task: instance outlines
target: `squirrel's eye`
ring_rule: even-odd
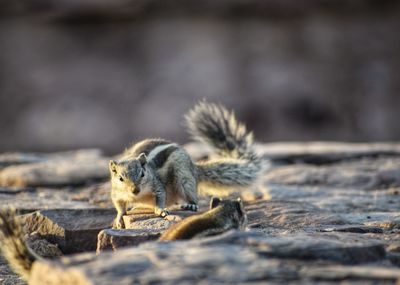
[[[123,176],[119,176],[119,180],[122,182],[125,180],[121,177]]]
[[[141,173],[141,174],[142,179],[145,175],[145,173],[144,169]]]

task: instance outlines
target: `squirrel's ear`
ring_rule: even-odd
[[[143,166],[145,165],[147,161],[147,157],[146,157],[145,153],[141,153],[138,157],[138,159],[142,166]]]
[[[116,168],[117,162],[113,161],[115,160],[110,160],[109,164],[109,168],[110,172],[115,173],[116,175],[117,171]]]
[[[220,204],[221,200],[220,198],[216,197],[212,197],[211,201],[210,202],[210,209],[212,209],[216,207]]]

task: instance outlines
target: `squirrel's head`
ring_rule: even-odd
[[[230,217],[236,224],[237,228],[243,231],[244,231],[247,225],[247,215],[242,201],[241,198],[233,199],[232,200],[228,199],[224,200],[217,197],[212,197],[211,201],[210,202],[210,209],[215,209],[213,208],[221,207],[224,214],[225,215]]]
[[[146,166],[147,160],[146,155],[143,153],[138,156],[138,157],[133,159],[125,160],[118,162],[111,159],[109,163],[109,167],[111,178],[112,187],[116,190],[134,194],[132,195],[137,195],[141,192],[140,186],[142,181],[146,175]]]

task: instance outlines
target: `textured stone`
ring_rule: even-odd
[[[395,242],[391,244],[387,247],[387,249],[389,252],[393,252],[400,253],[400,241],[396,242]]]
[[[131,219],[131,216],[125,216],[124,218],[124,222],[126,221],[125,225],[127,230],[128,229],[151,229],[164,230],[168,228],[172,223],[166,219],[162,218],[151,218],[143,220],[135,221],[137,220]]]
[[[400,144],[396,143],[352,143],[330,142],[280,142],[278,143],[269,143],[258,145],[257,150],[267,158],[274,160],[292,164],[301,163],[305,163],[319,165],[336,163],[345,160],[367,157],[392,156],[400,156]]]
[[[22,217],[24,221],[27,232],[36,232],[51,243],[57,244],[63,253],[71,253],[96,250],[97,236],[100,231],[111,226],[116,214],[114,209],[60,209],[56,210],[42,210]]]
[[[36,232],[30,234],[26,240],[27,243],[30,248],[37,254],[42,257],[47,258],[54,258],[62,256],[63,254],[57,245],[49,243],[48,241],[44,239]]]
[[[74,199],[74,194],[69,191],[71,189],[60,189],[38,188],[33,191],[22,191],[9,193],[0,193],[0,199],[2,202],[2,206],[12,207],[22,214],[31,212],[42,209],[82,209],[97,208],[99,207],[87,201],[78,201]]]
[[[126,229],[151,229],[164,230],[173,224],[182,220],[183,218],[203,212],[203,210],[199,210],[198,212],[182,211],[170,211],[170,215],[165,218],[161,218],[156,216],[152,211],[147,209],[145,213],[141,213],[141,209],[135,209],[136,213],[131,212],[127,215],[123,216],[124,221]]]
[[[0,194],[16,194],[24,192],[31,192],[35,191],[35,188],[31,187],[0,187]]]
[[[386,281],[391,280],[392,282],[400,278],[400,270],[396,268],[379,267],[367,266],[340,266],[336,265],[334,266],[324,266],[313,268],[303,270],[302,274],[313,279],[321,280],[352,280],[356,279],[382,281]]]
[[[230,232],[224,235],[208,239],[204,239],[181,242],[164,243],[156,242],[144,244],[136,248],[120,249],[117,253],[105,252],[96,257],[92,254],[79,255],[63,259],[58,265],[60,270],[49,271],[49,267],[56,267],[58,263],[35,263],[31,284],[38,284],[40,276],[47,272],[46,276],[40,282],[50,282],[55,285],[62,280],[69,280],[62,284],[88,284],[92,283],[101,284],[165,283],[174,284],[184,284],[188,282],[225,283],[242,283],[254,281],[281,281],[318,279],[319,280],[342,280],[348,278],[355,280],[396,280],[400,274],[398,270],[390,267],[386,267],[362,266],[358,267],[352,266],[335,265],[331,262],[351,263],[366,262],[384,258],[384,249],[367,241],[360,242],[356,241],[342,243],[331,236],[324,235],[319,237],[303,236],[299,240],[295,237],[279,238],[267,238],[253,232]],[[308,261],[316,258],[321,261],[312,263]],[[357,249],[351,254],[351,248]],[[313,269],[310,273],[307,268]],[[328,270],[322,273],[323,268]]]
[[[295,259],[302,260],[323,260],[343,264],[359,264],[374,261],[384,260],[385,256],[385,250],[383,242],[371,240],[367,237],[360,237],[359,235],[351,234],[344,235],[336,233],[305,233],[287,234],[276,236],[266,236],[262,233],[253,231],[245,232],[232,231],[214,238],[197,241],[201,244],[206,245],[214,245],[235,244],[252,248],[259,254],[266,257]]]
[[[33,163],[18,165],[14,165],[3,168],[0,172],[0,186],[15,186],[19,187],[34,186],[55,186],[76,185],[86,183],[95,180],[103,179],[108,177],[108,159],[101,156],[98,151],[91,151],[87,152],[83,151],[74,153],[68,156],[66,155],[55,156],[43,161]]]
[[[250,229],[257,229],[261,231],[270,233],[304,231],[312,231],[324,226],[331,225],[342,225],[348,222],[338,215],[330,213],[315,206],[309,203],[292,201],[258,201],[256,202],[250,202],[246,207],[249,222],[248,225]]]
[[[131,246],[136,246],[144,242],[145,242],[157,239],[161,234],[163,230],[157,229],[124,229],[120,230],[114,229],[105,229],[100,232],[98,236],[97,247],[96,251],[99,255],[99,253],[105,250],[115,250],[122,247]]]
[[[350,162],[343,162],[323,167],[312,165],[290,165],[277,168],[266,175],[266,181],[272,183],[290,185],[310,185],[315,186],[322,185],[325,187],[335,187],[363,189],[369,190],[374,189],[384,188],[389,186],[393,187],[400,186],[400,159],[394,158],[390,160],[386,159],[381,159],[381,164],[377,160],[365,159],[364,161]]]
[[[75,250],[85,243],[78,236],[89,242],[84,247],[94,251],[97,243],[99,255],[93,253],[70,256],[66,255],[57,261],[35,263],[31,284],[42,284],[47,281],[51,284],[158,284],[162,284],[273,283],[334,284],[338,282],[361,284],[393,284],[398,279],[397,272],[400,262],[397,242],[400,238],[400,225],[398,172],[400,160],[396,154],[384,153],[382,149],[353,151],[355,144],[339,146],[348,149],[341,156],[340,151],[328,151],[331,146],[317,154],[319,160],[309,159],[299,160],[299,164],[292,164],[290,148],[287,153],[287,161],[279,160],[268,171],[258,187],[245,189],[241,194],[246,197],[245,208],[248,215],[248,229],[244,232],[234,231],[210,238],[200,238],[189,241],[163,243],[151,240],[173,223],[196,213],[172,210],[171,220],[162,219],[154,215],[150,209],[133,209],[123,217],[130,230],[108,230],[116,214],[113,209],[109,209],[107,225],[98,225],[103,214],[90,213],[92,207],[110,207],[109,182],[78,187],[25,189],[21,188],[3,188],[0,197],[5,204],[18,207],[19,213],[42,207],[59,208],[88,208],[80,211],[60,209],[50,214],[33,219],[36,224],[45,227],[37,229],[55,233],[49,241],[62,247],[69,236],[69,245]],[[4,266],[0,278],[18,282],[14,275]],[[206,197],[200,199],[201,211],[206,210],[210,199]],[[56,213],[63,213],[68,222],[59,222]],[[300,144],[299,148],[306,154],[306,145]],[[66,233],[75,231],[76,240]],[[99,238],[98,244],[96,236],[103,228]],[[324,160],[325,154],[332,158]]]
[[[295,276],[295,271],[288,273],[286,268],[278,269],[278,264],[273,265],[268,262],[253,263],[257,256],[254,252],[237,246],[227,245],[227,247],[201,247],[184,243],[170,244],[158,243],[149,247],[122,249],[115,254],[105,252],[94,259],[89,256],[77,256],[68,260],[68,265],[61,266],[62,270],[50,272],[49,267],[54,266],[47,263],[35,264],[34,272],[30,284],[39,284],[39,282],[50,282],[54,284],[72,277],[71,271],[75,272],[75,276],[80,276],[72,281],[76,284],[86,284],[91,283],[95,280],[95,284],[121,284],[150,283],[154,284],[161,283],[180,284],[191,280],[196,275],[196,282],[207,281],[215,283],[223,281],[230,282],[238,282],[248,280],[256,280],[266,276],[271,272],[274,272],[273,276]],[[45,277],[39,278],[45,272],[49,272]],[[70,280],[64,284],[73,284]]]
[[[382,260],[385,258],[385,250],[383,244],[361,239],[357,236],[323,235],[314,234],[306,235],[299,235],[275,238],[259,245],[267,249],[259,251],[269,257],[290,258],[312,260],[317,260],[319,259],[332,261],[344,264],[357,264]]]
[[[387,254],[387,257],[393,265],[394,265],[398,267],[400,267],[400,253],[396,253],[390,252]]]
[[[68,159],[80,157],[100,157],[102,152],[98,149],[83,149],[85,150],[68,151],[64,152],[50,153],[44,154],[46,153],[25,153],[21,152],[5,153],[0,154],[0,169],[7,166],[14,165],[27,164],[41,162],[54,159]]]
[[[383,229],[377,227],[359,226],[354,225],[350,226],[348,225],[344,225],[346,226],[340,226],[331,228],[327,228],[320,230],[323,232],[342,232],[359,233],[363,234],[364,233],[382,233],[384,232]]]

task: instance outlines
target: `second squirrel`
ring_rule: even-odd
[[[167,229],[161,236],[159,240],[162,241],[170,241],[175,240],[190,239],[194,237],[202,237],[220,234],[232,229],[245,230],[247,223],[247,216],[242,202],[240,198],[236,200],[223,200],[214,197],[211,201],[210,206],[210,210],[202,214],[189,217]]]

